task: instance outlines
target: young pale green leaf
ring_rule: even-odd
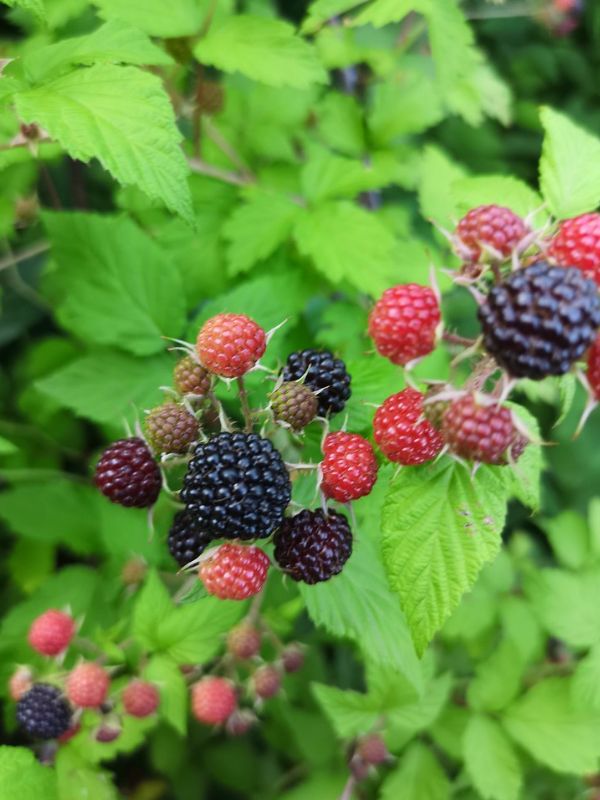
[[[432,752],[426,745],[415,741],[404,753],[398,765],[393,772],[386,777],[381,789],[380,800],[449,800],[451,794],[449,781],[443,769]]]
[[[538,210],[535,224],[541,224],[548,215],[539,212],[543,204],[541,197],[524,182],[512,176],[500,175],[477,175],[479,176],[466,177],[453,181],[451,189],[451,195],[454,201],[455,214],[459,217],[476,206],[497,203],[499,197],[502,205],[508,207],[517,214],[524,217]]]
[[[583,708],[576,706],[572,698],[572,678],[550,678],[538,683],[506,711],[502,721],[509,734],[531,755],[542,764],[557,772],[584,774],[595,773],[600,755],[600,740],[598,733],[600,726],[600,711],[589,707]]]
[[[271,192],[257,190],[249,192],[244,204],[238,206],[223,226],[223,237],[230,242],[227,253],[229,272],[234,275],[247,271],[258,262],[268,257],[281,245],[285,242],[291,233],[295,219],[300,211],[299,206],[283,195]]]
[[[452,687],[452,680],[449,673],[427,682],[422,697],[394,708],[381,709],[388,718],[388,726],[386,736],[386,740],[391,750],[398,751],[418,732],[426,729],[433,724],[446,704]]]
[[[240,72],[250,78],[275,86],[290,86],[303,89],[315,83],[326,82],[326,73],[319,61],[315,48],[294,33],[293,26],[281,20],[241,15],[229,17],[220,25],[213,26],[205,37],[200,40],[194,49],[194,54],[201,63],[208,64],[227,72]]]
[[[390,484],[382,516],[382,544],[385,564],[392,588],[398,592],[418,652],[422,653],[428,643],[459,602],[464,592],[471,588],[483,565],[494,558],[500,547],[500,536],[504,522],[508,492],[505,480],[493,470],[482,466],[473,478],[465,467],[447,459],[431,465],[403,470]]]
[[[368,161],[361,161],[336,155],[321,147],[312,149],[301,176],[303,191],[310,202],[314,203],[338,197],[354,197],[361,192],[383,187],[394,182],[395,158],[392,153],[376,152],[371,155]]]
[[[541,477],[544,462],[541,443],[542,437],[538,421],[528,410],[521,405],[513,403],[506,403],[512,410],[517,420],[529,437],[530,441],[518,461],[512,465],[497,468],[502,472],[504,477],[511,486],[515,497],[535,511],[539,510],[541,503]]]
[[[496,119],[505,126],[511,125],[513,115],[513,97],[510,87],[487,62],[482,62],[477,65],[473,76],[475,85],[478,91],[482,109],[489,118]]]
[[[58,267],[56,278],[65,288],[64,296],[57,309],[57,314],[62,325],[83,339],[95,344],[116,346],[139,355],[149,355],[165,349],[164,337],[181,337],[184,325],[183,289],[179,273],[167,255],[129,219],[105,217],[88,214],[46,214],[45,223]]]
[[[600,604],[600,573],[597,569],[577,574],[557,569],[546,569],[533,573],[527,580],[525,588],[543,625],[549,633],[575,647],[590,647],[600,641],[600,620],[596,611]]]
[[[443,151],[433,145],[429,145],[424,149],[421,161],[418,191],[419,205],[423,216],[449,229],[453,229],[458,217],[452,191],[440,192],[440,184],[450,187],[465,176],[465,170]]]
[[[15,103],[19,116],[26,122],[39,124],[66,149],[72,157],[85,162],[95,158],[123,185],[134,184],[150,197],[159,200],[189,221],[193,222],[190,192],[187,182],[188,168],[179,143],[181,138],[175,123],[172,105],[158,78],[134,67],[97,64],[89,68],[76,70],[33,89],[15,94]]]
[[[502,598],[499,609],[502,627],[507,640],[511,641],[519,652],[519,659],[526,664],[530,664],[541,658],[545,645],[545,637],[540,624],[530,604],[522,598],[513,595]]]
[[[595,645],[590,651],[577,665],[574,673],[572,679],[571,689],[573,701],[576,706],[583,708],[588,708],[600,712],[600,645]]]
[[[175,605],[154,570],[149,576],[143,589],[138,596],[133,617],[133,633],[144,646],[152,652],[165,655],[178,664],[189,663],[200,663],[209,659],[221,648],[221,636],[234,625],[244,613],[246,604],[233,601],[223,601],[213,597],[208,597],[180,607]]]
[[[363,156],[366,148],[361,107],[356,98],[330,90],[319,103],[315,110],[319,131],[326,145],[346,155],[357,157]]]
[[[518,800],[523,779],[521,766],[513,746],[498,723],[487,717],[475,714],[469,721],[463,739],[465,764],[470,777],[482,800]]]
[[[0,436],[0,455],[4,455],[11,454],[17,452],[18,448],[13,442],[8,439],[4,437]]]
[[[366,0],[314,0],[308,9],[307,16],[302,25],[302,31],[305,33],[313,33],[321,27],[325,23],[332,18],[344,13],[366,2]]]
[[[76,18],[89,7],[89,0],[44,0],[48,27],[53,31],[64,27],[67,23]]]
[[[370,133],[377,145],[384,146],[392,144],[398,137],[422,132],[439,123],[444,115],[439,89],[430,68],[430,62],[423,57],[413,56],[402,61],[402,68],[391,74],[383,81],[376,83],[372,91],[372,100],[367,121]]]
[[[314,695],[340,738],[344,739],[356,737],[369,731],[374,727],[383,710],[377,699],[369,695],[349,690],[343,690],[336,687],[319,684],[313,684],[311,688]]]
[[[551,518],[541,518],[537,522],[549,539],[556,558],[561,565],[570,569],[577,570],[582,569],[586,564],[590,555],[590,535],[587,521],[582,515],[572,509],[568,509]]]
[[[390,231],[373,215],[353,203],[342,201],[327,203],[310,210],[305,210],[299,218],[294,231],[294,236],[301,252],[312,260],[316,268],[333,284],[346,280],[360,290],[376,294],[388,287],[393,278],[397,263],[395,255],[395,240]]]
[[[420,688],[421,671],[399,603],[388,587],[384,572],[374,545],[365,530],[355,541],[354,553],[341,574],[329,581],[313,586],[300,584],[300,589],[306,604],[308,613],[315,624],[324,627],[335,636],[349,639],[357,643],[374,662],[399,670],[414,687]]]
[[[490,656],[477,665],[475,677],[469,685],[467,695],[470,707],[476,710],[495,712],[505,708],[518,694],[525,665],[520,649],[510,640],[506,639],[501,642]]]
[[[188,705],[188,689],[184,678],[177,664],[170,658],[163,656],[153,656],[144,669],[143,677],[156,685],[160,695],[160,701],[158,711],[159,716],[171,725],[181,736],[185,736],[187,729]]]
[[[38,83],[52,75],[75,65],[91,65],[97,63],[115,63],[139,65],[169,65],[174,61],[167,53],[152,43],[146,34],[125,22],[112,20],[106,23],[87,35],[63,40],[54,44],[28,51],[23,59],[23,65],[26,75],[31,82]]]
[[[86,798],[94,798],[94,800],[118,800],[118,795],[113,783],[111,775],[95,767],[70,748],[61,748],[57,756],[55,766],[59,800],[86,800]]]
[[[547,106],[540,111],[540,118],[545,133],[541,159],[539,164],[541,190],[551,212],[560,219],[595,210],[600,203],[600,139],[580,127],[564,115]]]
[[[363,25],[371,25],[377,28],[382,27],[393,22],[399,22],[419,4],[413,0],[372,0],[372,2],[354,18],[353,24],[358,26]]]
[[[60,800],[57,794],[56,779],[54,771],[42,765],[35,757],[34,753],[27,748],[18,747],[0,746],[0,800],[34,800],[34,798],[43,798],[43,800]]]
[[[122,21],[131,24],[151,36],[166,38],[172,38],[196,35],[200,30],[204,16],[210,7],[208,0],[201,2],[197,0],[173,0],[167,4],[162,0],[128,0],[124,2],[120,0],[93,0],[94,4],[98,6],[100,14],[105,19]]]
[[[488,633],[495,623],[497,618],[497,597],[479,580],[470,592],[465,596],[444,625],[441,633],[443,640],[452,641],[458,640],[466,642],[471,642]]]
[[[429,732],[436,745],[453,759],[461,762],[464,758],[462,740],[472,713],[466,708],[449,703],[434,723]]]
[[[96,491],[90,487],[81,485],[71,480],[58,479],[41,482],[29,482],[13,486],[0,493],[0,516],[14,532],[34,543],[44,543],[60,544],[79,554],[89,554],[97,551],[99,542],[98,538],[97,521],[90,513],[90,504],[95,501]],[[39,511],[41,505],[45,509],[43,523],[41,525]]]
[[[163,398],[159,388],[170,383],[172,375],[172,360],[163,354],[141,359],[125,353],[107,349],[94,352],[77,359],[35,383],[38,389],[52,398],[62,407],[69,408],[79,416],[101,423],[111,423],[124,418],[131,419],[139,416],[138,409],[150,408]]]

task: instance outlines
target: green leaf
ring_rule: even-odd
[[[556,569],[545,569],[533,573],[527,580],[525,588],[543,625],[549,633],[575,647],[588,647],[600,641],[600,620],[596,611],[600,604],[600,571],[596,570],[575,574]]]
[[[4,490],[0,495],[0,516],[13,531],[33,542],[60,544],[79,554],[88,554],[98,551],[98,538],[97,521],[90,513],[90,505],[95,501],[96,493],[91,487],[81,485],[72,480],[58,479],[53,481],[24,483]],[[40,508],[44,508],[43,521],[40,515]]]
[[[97,158],[119,183],[136,185],[151,198],[157,199],[189,221],[193,221],[190,192],[187,183],[188,168],[179,144],[181,137],[176,126],[172,105],[158,78],[132,66],[96,65],[89,68],[77,70],[28,91],[17,93],[14,99],[18,114],[26,123],[36,122],[63,146],[72,157],[85,162]]]
[[[466,767],[475,787],[483,800],[518,800],[522,783],[522,771],[518,758],[510,741],[496,722],[484,716],[476,715],[469,720],[464,737],[464,754]]]
[[[188,689],[184,678],[177,664],[169,658],[162,656],[154,656],[144,669],[144,678],[156,684],[160,694],[160,702],[158,710],[160,717],[169,723],[181,736],[185,736],[187,729],[188,703]]]
[[[76,65],[91,65],[97,63],[117,63],[139,65],[168,65],[173,63],[173,59],[165,52],[151,42],[146,34],[122,21],[109,21],[88,35],[63,40],[54,44],[27,52],[23,59],[23,67],[28,78],[32,83],[37,83],[54,73]]]
[[[452,613],[442,629],[442,636],[447,641],[461,640],[468,642],[473,641],[490,631],[496,621],[497,615],[497,597],[485,587],[479,580],[468,594],[463,598],[458,606]]]
[[[381,800],[447,800],[450,796],[450,783],[444,771],[436,758],[428,747],[423,744],[416,742],[404,753],[399,764],[393,772],[387,776],[382,786],[380,796]]]
[[[545,636],[530,604],[520,597],[509,596],[502,599],[500,605],[500,615],[502,627],[507,640],[511,641],[518,650],[520,660],[526,664],[531,664],[541,657],[545,647]]]
[[[375,27],[382,27],[390,23],[401,21],[413,8],[415,4],[412,0],[373,0],[365,10],[361,11],[353,21],[353,25],[372,25]]]
[[[530,442],[522,455],[515,464],[500,468],[512,489],[512,493],[525,505],[530,507],[535,511],[539,510],[541,503],[541,477],[543,465],[543,458],[541,442],[542,436],[537,419],[526,409],[522,406],[514,403],[507,403],[530,437]]]
[[[101,345],[113,345],[140,355],[147,355],[161,351],[165,346],[164,337],[179,338],[184,326],[183,289],[179,273],[167,255],[129,219],[105,217],[90,214],[65,213],[44,215],[54,257],[58,264],[57,280],[65,286],[66,294],[58,306],[57,314],[62,325],[83,339]]]
[[[577,665],[572,678],[571,690],[574,704],[579,707],[592,709],[595,711],[600,711],[600,645],[595,645],[585,657]]]
[[[550,678],[535,685],[504,714],[503,723],[510,735],[538,761],[556,772],[573,773],[582,775],[596,772],[600,753],[600,740],[598,733],[600,726],[600,711],[589,708],[577,708],[571,698],[572,680],[565,678]]]
[[[450,674],[446,674],[428,682],[425,687],[422,697],[397,708],[389,708],[389,725],[386,735],[386,740],[391,750],[397,751],[403,748],[416,732],[429,728],[439,716],[449,697],[452,682]],[[388,714],[388,710],[384,707],[381,712]]]
[[[449,228],[454,226],[456,219],[456,210],[452,192],[440,192],[439,187],[441,182],[446,186],[451,186],[465,176],[465,170],[443,151],[433,145],[428,145],[424,150],[420,167],[420,176],[418,192],[420,209],[423,216]]]
[[[395,254],[395,240],[389,230],[373,215],[352,203],[340,201],[328,203],[306,211],[300,216],[295,228],[294,236],[302,254],[312,259],[315,267],[333,284],[346,280],[360,290],[375,294],[388,287],[397,265]]]
[[[381,705],[376,698],[350,690],[343,690],[336,687],[319,684],[313,684],[311,688],[317,700],[325,713],[330,720],[338,736],[343,739],[355,737],[370,731],[382,714]]]
[[[221,638],[240,618],[245,612],[246,604],[233,601],[223,601],[213,597],[207,597],[185,606],[176,607],[155,572],[151,572],[137,600],[134,612],[133,625],[134,634],[144,646],[152,652],[165,654],[178,664],[204,662],[214,656],[222,646]]]
[[[585,212],[595,210],[600,203],[600,140],[573,122],[569,118],[549,107],[543,107],[540,113],[541,122],[545,133],[540,166],[540,184],[543,195],[552,213],[560,219],[575,216]]]
[[[431,62],[423,57],[413,56],[404,60],[401,69],[387,77],[385,81],[376,83],[372,92],[372,102],[368,115],[368,127],[375,142],[380,146],[387,146],[402,135],[420,133],[437,124],[443,119],[444,113],[438,87],[431,72]]]
[[[470,718],[472,713],[466,708],[450,704],[449,703],[436,720],[430,731],[431,736],[436,745],[453,759],[459,762],[463,760],[463,749],[462,740]]]
[[[500,537],[506,512],[507,489],[502,478],[491,469],[481,468],[473,478],[464,467],[449,460],[443,460],[435,464],[402,471],[390,484],[382,516],[382,544],[385,564],[392,588],[398,592],[418,653],[422,653],[428,643],[459,602],[462,596],[473,584],[483,565],[494,558],[500,547]]]
[[[568,509],[551,518],[542,518],[536,521],[550,541],[552,548],[557,559],[562,566],[575,570],[583,568],[589,560],[590,538],[588,524],[585,518],[576,511]]]
[[[0,800],[33,800],[38,797],[44,800],[57,800],[56,777],[51,769],[39,763],[31,750],[23,747],[0,746]]]
[[[46,15],[46,11],[44,3],[44,0],[1,0],[4,4],[14,8],[18,8],[33,13],[41,22],[45,21]]]
[[[194,54],[201,63],[213,66],[227,72],[240,72],[250,78],[275,86],[290,86],[303,89],[315,83],[325,83],[326,73],[319,61],[315,49],[297,35],[290,24],[278,19],[269,19],[247,15],[238,15],[226,19],[221,25],[213,26],[208,33],[194,48]]]
[[[129,0],[125,3],[120,0],[93,0],[94,4],[98,6],[101,16],[107,19],[115,19],[133,25],[151,36],[167,38],[185,37],[198,34],[205,14],[209,8],[209,2],[200,3],[195,0],[174,0],[167,5],[161,0]]]
[[[0,436],[0,455],[6,455],[11,454],[17,452],[18,448],[14,443],[4,437]]]
[[[488,658],[477,665],[476,670],[476,675],[469,685],[467,694],[469,705],[476,710],[494,712],[499,711],[512,702],[519,692],[525,664],[521,656],[521,652],[514,643],[507,639],[502,641]]]
[[[344,418],[347,414],[347,425],[349,430],[362,431],[371,427],[375,410],[373,406],[381,403],[394,392],[398,392],[404,388],[404,382],[401,372],[387,360],[374,358],[370,356],[347,362],[348,371],[352,377],[352,395],[344,410]],[[340,425],[344,425],[344,420],[340,420]]]
[[[361,107],[356,98],[330,90],[322,99],[315,110],[320,133],[326,145],[347,155],[358,157],[364,154],[366,148]]]
[[[418,688],[421,680],[419,663],[416,657],[405,620],[396,598],[390,591],[374,545],[366,531],[361,531],[361,535],[355,541],[353,554],[342,572],[330,581],[312,586],[300,584],[300,590],[311,618],[315,624],[324,627],[335,636],[349,639],[357,643],[373,662],[399,670],[412,685]]]
[[[165,561],[165,551],[164,540],[159,536],[152,536],[146,514],[141,513],[135,508],[127,508],[113,503],[96,491],[96,507],[95,512],[100,528],[100,536],[106,553],[122,564],[135,556],[141,557],[150,565],[159,565]],[[160,506],[156,514],[157,519],[163,510]]]
[[[99,770],[87,762],[71,748],[60,748],[56,758],[56,777],[58,785],[58,794],[59,800],[88,800],[92,798],[96,800],[118,800],[118,795],[112,781],[112,776],[106,772]]]
[[[75,360],[35,384],[39,390],[51,397],[63,407],[69,408],[79,416],[101,423],[114,423],[124,417],[131,419],[138,409],[150,408],[163,398],[158,386],[170,384],[171,379],[172,361],[162,354],[143,359],[113,350],[100,350]]]
[[[223,227],[223,234],[229,245],[227,253],[229,272],[234,275],[247,271],[254,265],[270,256],[279,246],[285,242],[291,233],[294,221],[300,211],[299,206],[281,194],[256,190],[251,190],[247,196],[247,202],[238,206]]]
[[[331,18],[344,13],[363,3],[367,0],[314,0],[308,9],[308,15],[302,26],[302,31],[306,33],[313,33]]]
[[[301,179],[304,193],[311,203],[317,203],[321,201],[338,197],[353,197],[364,191],[383,187],[394,182],[395,157],[390,153],[372,153],[367,162],[335,155],[321,147],[312,149],[308,160],[302,171]]]

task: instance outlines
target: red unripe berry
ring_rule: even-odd
[[[371,444],[360,435],[343,432],[327,434],[323,446],[323,450],[325,457],[321,464],[322,481],[321,488],[326,496],[343,503],[358,499],[370,493],[377,478],[378,464]]]
[[[146,717],[155,712],[158,707],[160,700],[158,689],[154,684],[143,680],[135,679],[128,684],[125,688],[122,695],[122,700],[125,711],[132,716],[141,718]]]
[[[70,615],[55,609],[49,609],[34,620],[29,630],[28,637],[29,644],[38,652],[47,656],[56,656],[67,648],[75,632],[75,623]]]
[[[292,644],[285,648],[281,655],[281,659],[284,670],[287,673],[294,673],[300,670],[304,664],[305,657],[303,649],[298,645]]]
[[[243,600],[253,596],[260,592],[266,580],[270,561],[266,553],[258,547],[232,544],[226,543],[215,549],[209,558],[202,562],[199,569],[199,577],[209,594],[216,596],[222,599]]]
[[[506,464],[509,460],[516,461],[523,451],[526,444],[523,437],[515,428],[511,411],[495,403],[487,404],[481,403],[470,393],[452,402],[444,414],[442,421],[442,434],[451,451],[462,458],[489,464],[498,465]]]
[[[9,694],[12,700],[17,701],[33,686],[33,675],[29,667],[21,666],[14,672],[9,681]]]
[[[389,397],[376,411],[373,424],[374,437],[380,449],[389,460],[405,465],[418,465],[435,458],[443,448],[443,440],[440,434],[423,415],[423,403],[424,395],[412,388],[408,388]]]
[[[436,340],[436,330],[441,318],[438,300],[433,291],[428,287],[415,284],[404,284],[387,289],[371,311],[368,329],[378,352],[395,364],[404,365],[428,354],[434,349]]]
[[[265,664],[257,669],[252,676],[252,684],[255,694],[262,699],[268,699],[277,694],[281,686],[281,676],[279,670],[274,666],[270,664]]]
[[[213,725],[224,724],[237,707],[237,696],[233,685],[229,680],[219,677],[209,676],[202,679],[192,686],[191,695],[192,712],[197,719],[204,724]]]
[[[253,725],[256,724],[257,720],[256,716],[250,711],[246,710],[235,710],[228,719],[226,723],[226,730],[229,735],[234,736],[241,736],[248,732]]]
[[[116,740],[121,734],[122,730],[119,725],[105,722],[98,727],[95,736],[96,741],[100,743],[110,743]]]
[[[227,648],[229,653],[239,660],[245,660],[250,659],[257,655],[260,651],[261,645],[261,634],[255,627],[248,623],[242,623],[232,628],[227,637]]]
[[[108,672],[96,662],[83,662],[74,668],[69,675],[66,682],[66,693],[68,698],[74,705],[84,708],[96,708],[104,702],[109,688],[110,680]]]
[[[485,247],[490,248],[496,253],[505,258],[509,256],[529,231],[523,220],[508,208],[496,205],[483,205],[470,210],[460,221],[457,227],[456,236],[459,244],[458,253],[465,261],[478,261]]]
[[[600,213],[587,213],[561,222],[558,231],[552,239],[548,248],[548,255],[551,261],[560,266],[566,267],[570,266],[579,268],[600,286]]]
[[[201,364],[212,373],[227,378],[241,377],[253,367],[266,351],[266,335],[264,330],[250,318],[242,314],[224,313],[210,318],[202,327],[197,337],[196,348]]]
[[[386,761],[389,755],[385,742],[379,734],[372,733],[362,738],[358,743],[356,750],[357,755],[366,763],[373,766],[378,765]]]
[[[595,399],[600,401],[600,334],[599,334],[589,350],[587,356],[587,379]]]

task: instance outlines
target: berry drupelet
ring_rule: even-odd
[[[321,487],[324,494],[331,499],[344,503],[356,500],[370,493],[377,479],[378,464],[371,444],[360,435],[343,432],[336,432],[327,435],[323,444],[324,459],[321,463],[322,482]]]
[[[566,267],[575,267],[583,271],[586,275],[600,286],[600,213],[588,213],[561,222],[558,230],[552,239],[548,247],[548,257],[555,265]]]
[[[283,370],[282,375],[284,381],[303,381],[317,396],[319,415],[324,416],[342,411],[351,394],[351,378],[343,361],[334,357],[332,353],[326,350],[320,351],[308,349],[290,354]]]
[[[326,514],[321,510],[303,510],[298,514],[285,520],[274,536],[275,558],[280,568],[296,581],[313,584],[327,580],[340,572],[352,553],[352,535],[346,516],[331,510]]]
[[[290,382],[284,382],[269,396],[273,415],[276,420],[287,424],[295,431],[299,431],[306,427],[315,417],[318,411],[318,398],[309,386],[300,382],[294,381]]]
[[[249,539],[268,537],[280,523],[291,496],[291,485],[287,469],[279,453],[270,441],[252,433],[226,433],[219,433],[207,443],[198,445],[190,462],[184,479],[181,497],[199,528],[214,537]]]
[[[199,571],[199,577],[209,594],[223,599],[238,600],[244,600],[257,594],[261,591],[265,583],[270,563],[269,558],[265,552],[257,547],[226,543],[215,549],[206,560],[201,563]]]
[[[483,331],[485,348],[512,377],[539,380],[551,375],[562,375],[569,371],[573,363],[581,357],[593,341],[600,323],[600,301],[596,284],[587,278],[576,268],[554,267],[542,261],[531,266],[515,271],[502,283],[493,287],[478,312]]]
[[[113,502],[128,507],[148,507],[154,504],[158,497],[162,484],[160,471],[150,451],[143,440],[136,437],[116,441],[104,451],[96,467],[95,476],[95,485]]]
[[[386,457],[391,461],[410,466],[421,464],[436,457],[444,447],[441,435],[424,416],[424,395],[412,388],[408,388],[387,398],[375,413],[373,424],[374,437],[377,444]]]
[[[240,377],[253,368],[266,350],[266,333],[256,322],[243,314],[223,313],[210,318],[203,326],[199,332],[196,344],[197,354],[202,365],[210,372],[225,378],[235,378]]]
[[[166,403],[151,410],[145,418],[145,425],[147,438],[154,451],[160,453],[171,453],[182,454],[186,453],[189,447],[198,437],[199,425],[196,417],[192,414],[182,405],[172,403]]]
[[[524,221],[508,208],[496,205],[483,205],[470,210],[460,221],[456,230],[459,255],[469,261],[478,261],[482,255],[482,251],[487,247],[502,257],[507,258],[513,251],[529,231]]]
[[[209,393],[211,386],[211,375],[204,367],[199,364],[190,356],[186,356],[176,363],[173,373],[173,378],[175,387],[178,392],[183,395],[192,395],[203,396]]]

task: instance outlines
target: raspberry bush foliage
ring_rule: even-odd
[[[600,424],[600,162],[595,69],[600,13],[593,3],[561,1],[305,0],[3,0],[0,39],[0,309],[0,520],[3,524],[0,605],[0,800],[115,800],[122,798],[293,800],[561,800],[600,797],[600,509],[597,498]]]

